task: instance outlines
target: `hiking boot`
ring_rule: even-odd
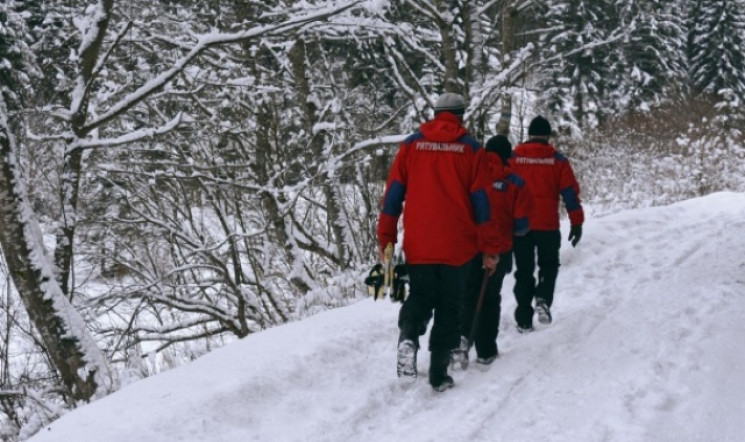
[[[452,349],[450,352],[450,365],[451,369],[456,370],[459,368],[462,370],[466,370],[468,366],[469,362],[469,344],[468,340],[465,336],[461,336],[460,340],[460,344],[458,348]]]
[[[485,358],[479,357],[475,360],[478,364],[487,365],[491,364],[498,356],[499,355],[495,355],[488,357]]]
[[[477,351],[477,357],[476,361],[478,364],[487,365],[491,364],[499,355],[498,347],[495,341],[494,352],[489,356],[479,356]]]
[[[529,325],[530,326],[526,326],[518,325],[517,328],[518,333],[522,334],[526,334],[531,332],[533,331],[533,327]]]
[[[400,378],[408,378],[414,381],[417,377],[417,349],[415,343],[411,340],[403,340],[398,344],[397,351],[397,376]]]
[[[436,391],[441,392],[453,386],[455,381],[449,376],[447,371],[450,360],[450,350],[435,349],[431,353],[429,375],[429,382]]]
[[[536,299],[536,305],[535,310],[538,316],[539,323],[544,324],[550,324],[552,321],[552,317],[548,306],[544,299]]]
[[[443,392],[448,389],[454,387],[454,381],[452,377],[448,375],[446,375],[439,380],[437,384],[433,383],[432,384],[433,389],[438,392]]]

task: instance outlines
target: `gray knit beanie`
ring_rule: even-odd
[[[434,111],[435,109],[435,114],[445,111],[461,116],[465,113],[465,100],[461,95],[449,92],[440,95],[435,104]]]

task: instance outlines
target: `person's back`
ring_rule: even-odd
[[[388,183],[390,189],[385,198],[379,233],[389,238],[389,242],[394,242],[392,236],[395,231],[393,221],[397,216],[397,207],[405,191],[406,213],[403,218],[404,236],[403,248],[409,263],[416,264],[432,263],[462,265],[478,252],[476,226],[469,207],[474,199],[487,198],[482,189],[486,186],[484,179],[479,182],[474,174],[474,164],[485,161],[479,143],[469,135],[461,125],[456,115],[449,112],[441,112],[433,120],[422,124],[419,131],[409,136],[402,144]],[[476,223],[482,222],[489,217],[477,213]]]
[[[533,202],[532,195],[524,179],[512,170],[508,162],[512,150],[508,150],[509,154],[505,155],[495,150],[492,154],[487,146],[487,155],[490,171],[490,177],[492,184],[492,192],[490,192],[490,202],[493,217],[497,217],[499,226],[504,236],[523,235],[530,229],[529,218],[533,209]],[[495,211],[495,207],[502,207],[500,211]],[[501,136],[491,137],[490,142],[496,138]]]
[[[559,211],[560,195],[565,201],[569,217],[573,224],[581,224],[583,219],[579,197],[579,187],[566,157],[559,153],[547,139],[533,138],[515,147],[513,156],[509,161],[511,169],[525,180],[529,187],[534,201],[534,209],[531,216],[530,222],[532,230],[559,230]]]
[[[539,322],[546,324],[553,322],[550,308],[553,304],[555,285],[560,264],[559,252],[561,241],[559,214],[560,197],[564,201],[571,225],[569,239],[574,247],[581,238],[584,215],[579,197],[580,189],[568,159],[556,150],[549,142],[552,127],[545,118],[538,116],[531,121],[528,132],[529,140],[516,147],[509,161],[511,168],[525,180],[532,196],[534,206],[529,218],[530,232],[523,237],[516,237],[513,248],[516,266],[514,291],[518,306],[515,312],[515,318],[520,332],[532,331],[533,312],[532,302],[535,298],[535,309],[538,313]],[[536,259],[539,268],[537,283],[534,274]]]
[[[399,378],[417,379],[416,357],[419,346],[419,337],[424,334],[435,309],[429,345],[431,351],[429,381],[435,390],[442,391],[454,385],[447,371],[450,350],[458,345],[461,304],[469,269],[479,251],[484,252],[483,264],[492,271],[496,266],[498,254],[503,252],[506,246],[504,237],[501,242],[496,228],[491,219],[488,194],[489,179],[488,168],[480,144],[468,135],[461,122],[466,102],[457,94],[446,93],[440,96],[435,107],[435,119],[421,125],[420,130],[406,139],[401,145],[390,172],[378,222],[379,249],[396,242],[398,217],[402,215],[404,228],[403,250],[406,256],[410,291],[400,310],[398,324],[400,331],[397,358],[397,373]]]
[[[482,364],[491,364],[499,354],[497,343],[501,312],[501,290],[504,278],[511,270],[511,254],[508,250],[500,255],[496,271],[486,279],[482,269],[473,266],[469,275],[461,322],[461,341],[459,347],[454,349],[451,354],[451,367],[465,369],[469,364],[469,353],[471,345],[475,346],[477,357],[476,362]],[[492,218],[497,221],[500,236],[512,239],[513,235],[525,235],[529,228],[528,219],[532,204],[529,191],[523,180],[507,166],[507,160],[511,154],[511,144],[505,135],[498,135],[489,139],[486,145],[487,159],[489,164],[491,185],[489,195]]]

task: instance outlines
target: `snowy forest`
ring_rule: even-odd
[[[441,92],[457,92],[467,98],[466,126],[479,141],[499,133],[518,143],[524,139],[528,120],[539,113],[549,118],[555,130],[554,144],[572,160],[589,216],[674,202],[722,190],[745,191],[745,0],[66,0],[7,0],[0,4],[0,351],[0,441],[23,441],[66,412],[143,378],[186,363],[230,341],[366,297],[364,276],[377,258],[375,227],[384,181],[399,142],[432,115],[433,102]]]

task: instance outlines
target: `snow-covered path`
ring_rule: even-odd
[[[430,356],[425,350],[419,353],[420,380],[411,386],[400,385],[395,376],[396,321],[398,305],[368,300],[266,331],[213,352],[191,364],[136,383],[104,399],[71,413],[30,439],[34,442],[291,441],[584,441],[745,441],[742,421],[745,416],[745,194],[721,193],[665,207],[644,209],[588,220],[582,241],[575,250],[563,243],[561,268],[554,307],[554,323],[526,336],[517,334],[511,315],[515,304],[511,294],[512,277],[505,281],[499,360],[486,369],[473,364],[467,372],[455,372],[456,387],[444,393],[434,393],[425,381]]]

